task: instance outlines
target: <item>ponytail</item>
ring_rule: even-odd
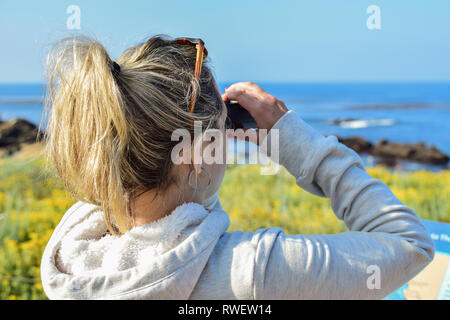
[[[120,74],[103,46],[97,42],[85,37],[74,37],[61,40],[52,48],[47,65],[48,91],[46,96],[45,113],[51,113],[47,126],[46,135],[46,152],[47,160],[51,160],[59,176],[72,195],[80,200],[102,206],[108,228],[114,234],[123,234],[129,227],[123,198],[125,193],[122,183],[120,168],[120,162],[128,142],[128,136],[124,102],[117,82],[120,81]]]

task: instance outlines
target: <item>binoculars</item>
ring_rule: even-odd
[[[256,122],[249,112],[243,107],[238,103],[234,101],[227,101],[225,102],[228,111],[228,115],[226,124],[226,128],[233,129],[240,129],[257,128]]]

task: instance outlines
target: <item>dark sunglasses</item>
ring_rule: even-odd
[[[196,47],[197,49],[196,61],[195,66],[194,78],[197,80],[199,79],[201,73],[203,60],[208,54],[208,52],[204,45],[204,43],[201,39],[197,38],[176,38],[174,41],[177,43],[185,45],[191,45]],[[191,113],[194,111],[195,101],[195,97],[193,94],[190,101],[190,104],[189,109]]]

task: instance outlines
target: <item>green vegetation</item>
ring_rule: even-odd
[[[43,158],[33,158],[28,160],[0,159],[0,299],[46,299],[40,280],[40,260],[45,246],[57,224],[66,210],[75,202],[58,181],[43,172]],[[345,225],[335,217],[331,210],[329,200],[311,195],[295,185],[294,179],[284,170],[274,176],[262,176],[259,172],[259,166],[229,167],[220,191],[221,203],[230,216],[231,224],[229,231],[240,230],[244,231],[267,227],[281,227],[289,234],[335,233],[346,231]],[[437,173],[420,171],[406,174],[390,172],[382,168],[369,168],[369,173],[387,184],[400,199],[415,210],[421,218],[438,221],[450,222],[450,170]]]

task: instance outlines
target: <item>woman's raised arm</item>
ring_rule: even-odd
[[[432,260],[434,255],[434,245],[428,233],[413,210],[401,203],[385,184],[367,174],[358,155],[342,144],[333,136],[325,137],[307,124],[293,110],[282,114],[270,128],[269,134],[266,139],[271,139],[273,130],[279,130],[279,161],[296,179],[297,184],[302,188],[316,195],[330,198],[333,211],[338,218],[344,221],[350,232],[331,235],[287,235],[279,228],[270,228],[257,231],[252,239],[258,238],[255,250],[255,265],[253,278],[255,299],[357,299],[382,298],[398,288],[412,278]],[[238,86],[241,95],[236,98],[245,107],[246,101],[261,99],[257,102],[263,106],[264,95],[255,96],[256,89],[248,88],[243,89],[239,86],[255,86],[253,83]],[[232,86],[224,95],[231,97],[233,90]],[[274,106],[272,114],[278,114],[279,107]],[[258,122],[257,112],[251,113]],[[260,118],[270,119],[270,114]],[[250,93],[253,97],[242,98]],[[262,146],[272,145],[263,142]],[[275,102],[280,100],[269,99]]]

